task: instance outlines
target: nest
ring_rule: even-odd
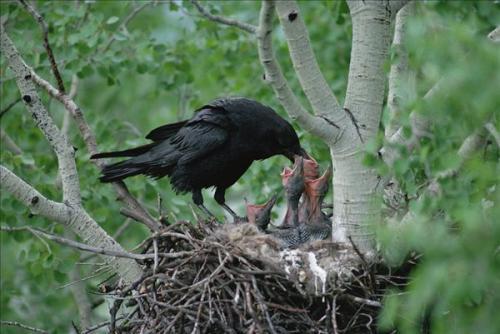
[[[273,237],[260,232],[258,228],[250,224],[221,225],[211,222],[200,222],[195,225],[184,221],[169,226],[144,242],[143,253],[155,253],[155,259],[142,263],[145,274],[140,280],[128,286],[117,284],[111,294],[115,300],[110,311],[111,316],[110,333],[358,333],[375,332],[376,318],[380,308],[380,299],[387,286],[396,284],[387,273],[379,274],[380,270],[377,266],[368,266],[352,247],[344,248],[329,242],[313,242],[294,250],[286,249]]]

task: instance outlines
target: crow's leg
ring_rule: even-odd
[[[226,204],[225,203],[225,192],[226,188],[221,188],[217,187],[214,197],[214,198],[218,204],[224,208],[233,218],[234,222],[238,222],[245,221],[245,218],[240,217]]]
[[[215,216],[203,205],[203,199],[201,191],[201,189],[197,189],[199,190],[194,190],[192,193],[192,199],[195,204],[196,205],[197,205],[199,209],[205,213],[208,217],[217,220]]]

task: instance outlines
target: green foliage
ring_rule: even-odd
[[[484,2],[448,6],[438,2],[421,7],[408,26],[407,48],[410,56],[410,65],[417,75],[417,94],[410,92],[413,88],[408,84],[406,96],[421,96],[438,81],[442,80],[442,88],[430,100],[412,99],[401,101],[405,112],[401,117],[401,124],[408,124],[409,112],[413,110],[433,120],[429,134],[411,154],[401,147],[402,157],[390,168],[410,198],[421,195],[431,179],[450,169],[459,169],[458,174],[439,179],[440,193],[436,196],[423,194],[421,200],[410,203],[409,209],[413,216],[407,224],[393,228],[381,228],[378,235],[386,259],[396,265],[403,261],[411,250],[422,255],[419,265],[411,274],[411,280],[408,287],[387,294],[380,324],[383,329],[397,328],[403,333],[420,333],[422,319],[429,318],[431,333],[499,333],[500,322],[496,313],[500,306],[500,259],[499,255],[500,227],[498,223],[500,191],[498,184],[500,172],[499,149],[486,132],[488,142],[462,165],[457,151],[466,137],[479,130],[485,132],[483,126],[487,121],[498,122],[499,91],[500,83],[498,47],[485,37],[500,17],[497,5]],[[388,169],[379,165],[381,171]]]

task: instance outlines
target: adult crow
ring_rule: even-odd
[[[255,160],[262,160],[275,155],[283,155],[293,161],[296,155],[307,157],[307,153],[301,148],[297,135],[292,126],[272,109],[256,101],[245,98],[233,97],[217,99],[199,108],[190,120],[164,125],[153,130],[145,137],[153,143],[127,150],[95,154],[90,159],[117,157],[133,157],[127,160],[105,166],[99,179],[103,182],[112,182],[122,180],[127,177],[142,174],[157,178],[168,176],[174,189],[177,193],[191,192],[194,203],[208,215],[213,216],[203,204],[201,188],[216,187],[215,200],[237,220],[239,216],[225,204],[225,191],[238,180]]]

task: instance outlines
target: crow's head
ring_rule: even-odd
[[[285,121],[286,124],[276,129],[277,133],[276,137],[279,154],[281,154],[288,158],[290,161],[294,162],[296,155],[306,159],[310,159],[310,157],[306,151],[301,147],[298,137],[294,129],[289,123]]]

